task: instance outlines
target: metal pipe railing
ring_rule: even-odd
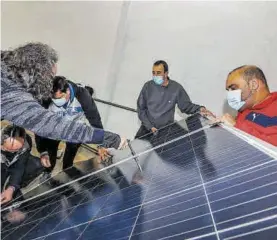
[[[137,110],[133,108],[128,107],[118,104],[107,101],[100,99],[96,98],[92,98],[94,99],[94,101],[109,105],[115,107],[123,109],[128,111],[137,112]]]
[[[129,111],[136,112],[137,112],[137,110],[133,108],[128,107],[118,104],[107,101],[101,99],[95,98],[93,98],[95,102],[99,102],[107,105],[115,107]],[[82,144],[82,148],[83,147],[87,150],[93,153],[98,154],[98,151],[92,147],[87,144]]]
[[[87,144],[83,143],[81,146],[85,149],[97,155],[98,155],[98,150],[92,147]]]

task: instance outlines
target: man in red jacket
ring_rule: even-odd
[[[264,73],[257,66],[246,65],[235,69],[228,74],[226,84],[228,104],[233,108],[238,111],[238,115],[236,119],[227,113],[222,117],[221,121],[227,124],[234,126],[239,129],[246,132],[271,144],[277,147],[277,92],[270,92]]]

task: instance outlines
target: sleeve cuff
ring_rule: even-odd
[[[154,127],[156,127],[150,124],[146,124],[142,123],[145,127],[147,130],[150,130]]]
[[[193,113],[200,113],[201,108],[205,108],[206,110],[205,106],[199,106],[195,112]]]
[[[92,142],[94,144],[102,144],[104,140],[104,130],[100,129],[94,129],[93,133]]]
[[[47,151],[40,153],[40,157],[42,157],[48,155],[49,155]]]
[[[18,188],[19,190],[19,186],[11,185],[9,186],[8,187],[8,188],[12,188],[13,190],[13,194]]]

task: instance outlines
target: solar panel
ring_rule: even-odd
[[[4,219],[2,223],[2,239],[25,239],[64,239],[68,240],[103,239],[139,240],[156,239],[241,239],[245,240],[266,239],[276,239],[277,229],[277,162],[275,158],[259,150],[221,127],[210,127],[208,121],[197,116],[191,116],[188,120],[172,124],[160,130],[157,135],[150,134],[131,142],[132,152],[128,149],[121,151],[117,151],[113,159],[113,165],[103,169],[93,169],[89,161],[80,164],[63,173],[57,175],[51,189],[41,186],[27,194],[24,201],[14,209],[25,214],[25,218],[19,223],[13,224]],[[142,171],[138,168],[137,163],[132,159],[132,154],[136,155]],[[1,210],[4,216],[9,208]]]

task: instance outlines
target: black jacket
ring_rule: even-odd
[[[85,115],[87,119],[92,127],[97,128],[103,129],[103,127],[100,115],[96,105],[90,93],[86,88],[76,84],[70,81],[68,81],[71,86],[73,87],[75,94],[75,96],[80,103],[83,109]]]
[[[26,134],[25,142],[26,140],[29,146],[25,148],[27,149],[23,149],[15,153],[11,153],[3,151],[1,151],[2,162],[4,157],[7,162],[8,163],[2,163],[1,166],[1,174],[4,176],[10,176],[9,183],[8,181],[8,186],[12,186],[15,187],[15,191],[19,189],[22,182],[22,178],[24,174],[25,168],[26,165],[29,158],[32,147],[32,140],[30,136]],[[8,164],[10,163],[17,158],[19,159],[10,165]],[[3,184],[5,183],[0,183]]]
[[[80,103],[86,117],[92,127],[96,128],[103,129],[103,127],[100,115],[96,105],[89,91],[84,87],[80,85],[74,83],[68,80],[69,85],[70,83],[72,87],[76,98],[79,102]],[[45,151],[46,151],[46,147],[42,145],[44,145],[46,141],[43,140],[46,139],[41,137],[37,136],[36,135],[36,140],[37,150],[41,153]],[[48,109],[50,104],[51,104],[51,98],[50,98],[44,102],[43,101],[42,106]]]

